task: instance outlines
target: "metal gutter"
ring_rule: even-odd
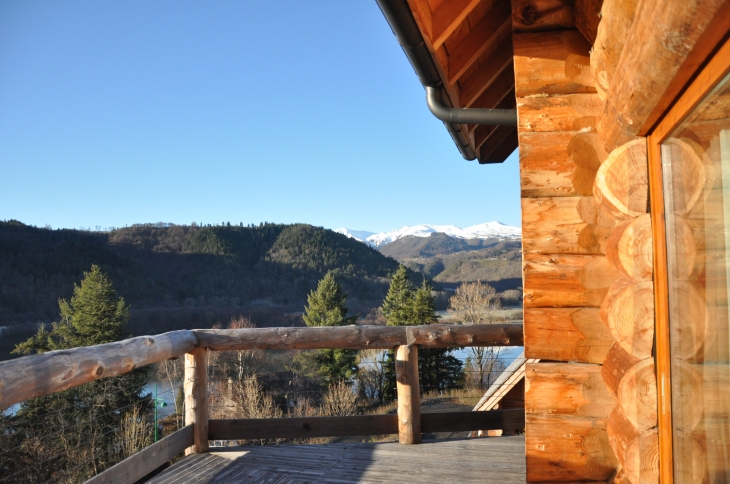
[[[428,107],[437,118],[443,121],[446,128],[463,157],[467,160],[473,160],[478,157],[470,145],[467,135],[459,124],[499,125],[510,126],[517,126],[517,115],[515,110],[505,109],[497,109],[455,108],[445,105],[442,101],[443,84],[437,68],[427,47],[406,0],[376,0],[383,14],[422,84],[426,90]]]

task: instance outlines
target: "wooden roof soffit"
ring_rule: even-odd
[[[422,82],[424,86],[441,87],[444,92],[442,104],[456,108],[479,109],[515,109],[503,102],[506,96],[514,96],[513,54],[512,45],[512,9],[510,0],[391,0],[377,0],[394,31],[398,35],[387,10],[405,8],[410,11],[437,72],[439,86]],[[467,160],[476,158],[481,162],[503,162],[517,147],[517,137],[512,135],[514,128],[502,129],[491,127],[488,145],[483,145],[486,139],[475,142],[476,125],[445,123],[461,152]],[[472,153],[470,159],[465,155],[465,151]]]

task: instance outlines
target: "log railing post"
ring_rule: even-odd
[[[395,364],[397,387],[398,423],[399,443],[404,444],[421,444],[421,419],[420,392],[418,372],[418,349],[416,345],[402,345],[397,347]]]
[[[194,441],[192,446],[185,450],[187,454],[208,452],[208,423],[207,400],[207,347],[197,347],[192,352],[185,354],[185,373],[184,377],[185,409],[185,425],[193,424]]]

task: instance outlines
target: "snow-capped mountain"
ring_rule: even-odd
[[[359,231],[342,228],[334,230],[337,232],[360,241],[377,248],[407,236],[428,237],[433,233],[443,233],[451,237],[462,239],[486,239],[490,238],[509,239],[521,239],[521,229],[503,224],[500,222],[494,221],[472,226],[463,229],[452,225],[436,225],[424,224],[413,226],[407,226],[387,232],[375,233],[364,231]]]

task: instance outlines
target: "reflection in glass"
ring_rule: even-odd
[[[726,78],[691,114],[662,146],[662,161],[664,180],[669,279],[669,295],[674,465],[675,483],[691,482],[730,483],[730,336],[728,320],[730,233],[730,79]]]

